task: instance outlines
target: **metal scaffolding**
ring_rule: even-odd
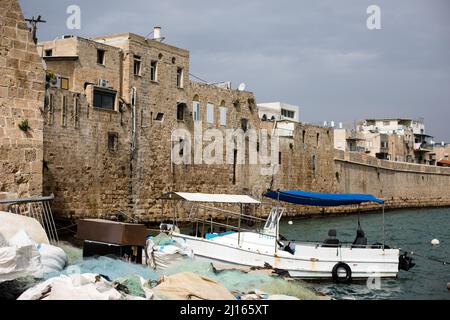
[[[47,197],[24,198],[10,199],[0,199],[0,205],[3,204],[7,205],[7,211],[12,213],[25,216],[36,219],[43,227],[49,239],[50,243],[57,244],[59,243],[59,240],[56,226],[50,205],[50,201],[54,200],[54,195]]]

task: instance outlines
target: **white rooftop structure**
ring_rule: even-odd
[[[298,106],[280,102],[273,102],[269,103],[261,103],[257,105],[259,112],[259,117],[263,120],[272,121],[277,120],[284,120],[296,122],[300,122],[300,107]]]

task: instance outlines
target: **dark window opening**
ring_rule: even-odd
[[[77,97],[75,97],[74,100],[74,120],[75,124],[74,124],[76,128],[78,128],[80,124],[80,117],[79,102]]]
[[[157,80],[157,61],[153,61],[151,62],[150,77],[151,81],[152,81],[156,82]]]
[[[177,105],[177,120],[179,121],[183,121],[185,120],[186,108],[187,108],[186,104],[182,103],[181,103]]]
[[[67,97],[65,96],[63,96],[62,103],[62,126],[65,127],[67,126]]]
[[[265,113],[262,117],[262,121],[267,121],[267,116]]]
[[[316,169],[316,157],[314,154],[312,157],[312,170],[315,171]]]
[[[155,121],[163,121],[164,119],[164,113],[158,113],[155,119]]]
[[[141,75],[141,57],[139,56],[134,56],[134,75],[139,76]]]
[[[237,160],[238,150],[236,149],[234,149],[233,158],[233,185],[237,184],[236,183]]]
[[[105,50],[98,49],[97,52],[97,63],[100,64],[104,65],[105,63]]]
[[[46,49],[44,54],[46,57],[50,57],[53,56],[53,51],[52,49],[48,49],[47,51]]]
[[[316,141],[317,147],[319,145],[319,141],[320,135],[321,134],[317,133]]]
[[[305,141],[306,131],[304,130],[303,129],[302,136],[302,142],[304,145]]]
[[[249,120],[244,118],[242,119],[241,120],[241,127],[244,132],[247,132],[249,129]]]
[[[108,133],[108,150],[114,152],[118,150],[118,133]]]
[[[282,154],[283,153],[279,152],[279,160],[278,158],[279,161],[278,162],[280,166],[282,163]]]
[[[295,112],[293,111],[283,109],[281,110],[282,116],[289,118],[292,118],[292,120],[295,116]]]
[[[98,90],[94,90],[94,107],[97,108],[110,110],[114,110],[115,98],[116,94],[111,92],[107,92]]]
[[[184,144],[185,144],[183,139],[180,139],[179,142],[180,146],[179,155],[182,156],[184,155]]]

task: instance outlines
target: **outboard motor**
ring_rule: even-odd
[[[416,265],[413,261],[413,258],[409,256],[407,252],[405,252],[399,256],[399,270],[409,271],[412,268]]]

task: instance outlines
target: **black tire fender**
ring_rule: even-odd
[[[333,279],[335,283],[350,283],[352,279],[352,271],[350,267],[350,266],[345,263],[341,262],[339,262],[333,267],[332,274]],[[339,277],[338,272],[339,269],[344,269],[346,273],[346,276],[344,277]]]

